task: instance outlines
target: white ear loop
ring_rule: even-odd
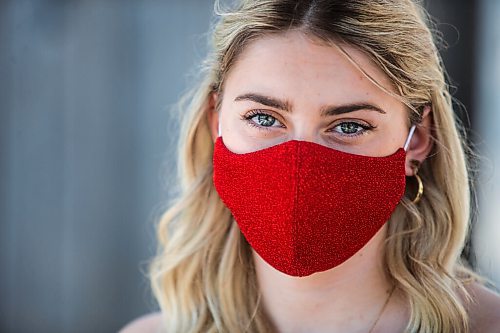
[[[220,117],[221,113],[219,110],[218,121],[218,136],[220,137],[222,136],[221,129],[221,124]]]
[[[404,148],[405,151],[407,151],[408,146],[416,128],[416,125],[412,125],[412,127],[411,127],[407,138],[403,148]]]

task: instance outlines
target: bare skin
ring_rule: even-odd
[[[219,120],[225,145],[235,153],[247,153],[275,145],[292,139],[309,141],[347,152],[370,156],[387,156],[403,146],[409,130],[408,111],[402,103],[379,88],[364,75],[333,46],[328,46],[293,30],[285,34],[265,37],[251,43],[240,56],[226,78],[219,114],[213,107],[218,96],[213,96],[208,116],[213,140],[217,139]],[[354,333],[381,332],[387,333],[404,331],[409,318],[409,309],[404,297],[396,290],[388,300],[392,286],[384,273],[382,264],[383,242],[387,231],[384,226],[360,251],[341,265],[326,271],[299,278],[286,275],[276,270],[264,261],[254,252],[254,259],[264,309],[278,332],[296,333],[309,332],[349,332]],[[476,304],[469,308],[473,332],[499,332],[500,312],[491,309],[500,309],[500,297],[482,287],[473,286]],[[417,128],[407,151],[406,175],[413,175],[411,160],[424,161],[432,147],[429,128],[432,122],[432,111],[426,108],[422,122]],[[344,50],[373,78],[388,91],[395,92],[386,75],[365,55],[352,47],[344,45]],[[155,316],[134,323],[122,332],[146,332],[141,325],[160,325],[159,316]],[[348,105],[365,105],[351,112],[324,116],[321,111]]]
[[[470,319],[470,333],[495,333],[499,332],[500,324],[500,296],[485,287],[475,284],[468,288],[473,298],[473,304],[468,308],[468,312]],[[133,321],[121,330],[120,333],[167,333],[161,329],[162,318],[160,313],[151,313],[143,316]],[[378,325],[379,332],[389,331],[387,326],[399,316],[408,316],[403,310],[406,306],[403,298],[393,296],[385,311],[384,316],[392,319],[386,320]]]
[[[225,145],[235,153],[245,153],[262,149],[292,139],[309,141],[351,153],[372,156],[385,156],[393,153],[404,144],[409,129],[408,112],[404,104],[382,90],[374,84],[335,48],[313,40],[298,32],[292,32],[278,37],[266,37],[252,43],[240,57],[226,78],[220,112],[220,119]],[[431,148],[428,125],[430,119],[426,117],[426,122],[420,126],[412,139],[412,145],[407,153],[409,159],[424,160]],[[343,47],[363,68],[366,72],[391,92],[396,93],[385,74],[363,54],[348,45]],[[355,111],[338,115],[322,116],[320,112],[328,107],[339,107],[349,105],[366,105],[371,107],[361,107]],[[256,127],[251,125],[259,125],[258,117],[251,118],[252,122],[242,120],[242,116],[248,116],[251,111],[259,111],[275,119],[273,125]],[[250,94],[265,97],[288,105],[289,112],[256,101],[256,97],[245,97]],[[348,137],[342,130],[341,123],[352,122],[356,124],[355,130]],[[408,162],[406,173],[411,176],[413,173]],[[366,131],[361,127],[368,125],[377,127]],[[373,111],[376,107],[383,112]]]

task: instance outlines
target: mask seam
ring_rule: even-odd
[[[298,197],[300,181],[300,172],[299,174],[300,166],[300,142],[297,142],[295,154],[295,159],[294,168],[295,166],[294,174],[294,178],[296,182],[294,192],[292,219],[292,221],[296,221],[296,223],[292,223],[292,244],[296,244],[296,234],[298,227],[296,224],[298,222],[297,215]],[[296,246],[292,246],[292,257],[294,261],[293,264],[295,266],[297,260],[296,256],[297,252]]]

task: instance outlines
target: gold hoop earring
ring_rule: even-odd
[[[415,197],[412,201],[413,204],[417,204],[420,200],[423,194],[424,187],[423,184],[421,177],[418,174],[418,170],[421,162],[417,160],[411,160],[412,165],[413,163],[414,176],[416,179],[418,183],[418,189],[417,193]]]
[[[414,176],[417,180],[418,184],[418,191],[415,197],[412,201],[413,204],[417,204],[420,200],[423,194],[424,186],[423,188],[423,183],[420,176],[416,173],[415,172]]]

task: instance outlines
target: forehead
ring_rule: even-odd
[[[325,42],[297,31],[292,31],[284,33],[264,36],[247,45],[227,75],[225,86],[225,91],[239,88],[254,91],[271,93],[279,97],[289,98],[312,97],[319,102],[327,103],[336,102],[340,103],[351,102],[355,99],[360,99],[364,100],[372,98],[395,99],[368,78],[370,77],[386,90],[396,93],[393,85],[385,73],[364,53],[352,46],[344,44],[337,44],[348,54],[343,54],[335,44],[330,45]]]

